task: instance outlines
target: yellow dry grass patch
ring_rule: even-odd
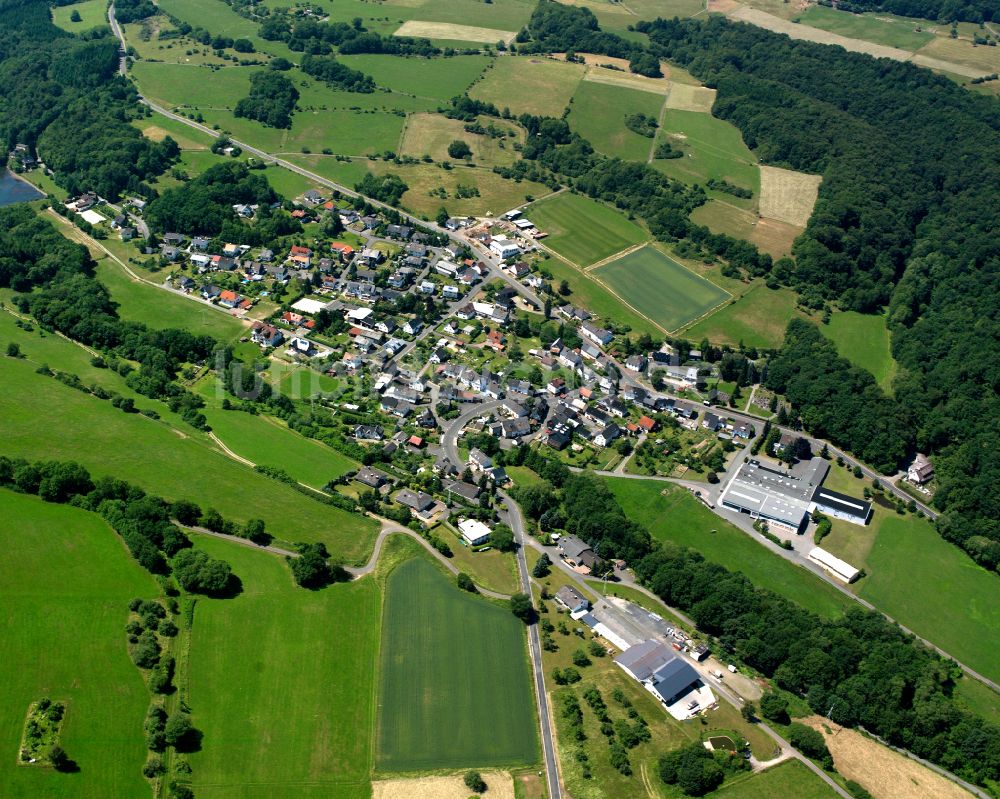
[[[956,784],[914,761],[886,747],[854,730],[843,728],[821,717],[813,716],[802,721],[823,734],[838,771],[847,779],[854,780],[864,787],[877,799],[969,799],[970,794]]]
[[[465,785],[461,775],[376,781],[372,783],[373,799],[467,799],[471,792]],[[490,771],[480,773],[489,788],[486,795],[493,799],[515,799],[514,784],[509,772]]]
[[[705,87],[680,84],[674,84],[671,88],[665,105],[669,109],[698,112],[710,113],[716,98],[717,90]]]
[[[155,142],[161,142],[169,135],[167,131],[160,127],[155,125],[151,125],[142,129],[142,132],[145,137]]]
[[[514,147],[515,142],[524,142],[524,131],[517,124],[508,121],[486,120],[487,124],[492,123],[497,127],[513,131],[515,135],[504,141],[504,148],[500,148],[500,140],[464,131],[464,122],[432,113],[417,113],[409,116],[402,137],[400,149],[401,154],[419,158],[426,154],[440,162],[455,162],[447,153],[448,146],[455,140],[461,140],[468,144],[473,153],[472,161],[477,164],[491,166],[512,164],[518,157]]]
[[[430,22],[415,20],[409,20],[393,33],[397,36],[420,37],[434,39],[490,43],[501,41],[508,43],[514,39],[516,32],[449,23]]]
[[[629,72],[629,59],[585,53],[576,54],[582,59],[587,68],[582,80],[642,90],[663,95],[672,86],[669,79],[670,67],[666,62],[661,62],[661,69],[664,74],[661,78],[652,78]],[[553,57],[565,61],[565,53],[555,53]]]
[[[822,177],[775,167],[761,165],[760,170],[761,181],[760,216],[801,227],[806,225],[814,207]]]

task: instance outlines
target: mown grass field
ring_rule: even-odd
[[[499,57],[468,92],[473,99],[495,104],[500,111],[507,107],[516,116],[525,113],[558,117],[576,91],[582,79],[585,69],[582,65],[573,64],[542,57],[519,57]]]
[[[333,479],[359,467],[350,458],[320,442],[303,436],[276,420],[235,410],[222,410],[214,379],[210,377],[201,381],[195,390],[206,399],[206,406],[203,410],[213,431],[224,444],[239,455],[255,463],[282,468],[298,480],[319,489]]]
[[[654,247],[646,246],[594,270],[594,274],[627,302],[668,331],[673,331],[701,316],[730,297],[729,293],[684,267]]]
[[[176,141],[182,150],[203,151],[209,151],[213,141],[212,137],[178,121],[157,115],[150,118],[133,120],[131,124],[140,129],[146,137],[154,141],[161,141],[168,135]]]
[[[148,284],[131,279],[117,263],[106,258],[99,262],[97,272],[98,279],[110,292],[113,300],[119,304],[119,315],[125,320],[141,322],[153,328],[180,328],[199,335],[209,335],[221,341],[231,341],[247,333],[248,328],[240,321],[205,304],[188,299]]]
[[[835,343],[838,353],[856,365],[869,371],[885,391],[890,391],[892,382],[897,370],[897,365],[891,353],[890,335],[883,316],[859,313],[850,311],[843,311],[832,314],[828,325],[821,325],[820,328],[824,335]]]
[[[700,552],[708,560],[745,575],[755,586],[768,589],[818,614],[829,618],[841,615],[845,609],[854,605],[853,601],[806,570],[798,567],[772,553],[745,533],[714,514],[686,491],[659,481],[618,478],[605,478],[629,518],[643,524],[657,540],[673,542]]]
[[[929,43],[935,38],[934,34],[928,31],[927,27],[933,24],[926,21],[909,20],[880,13],[855,14],[815,5],[811,5],[804,11],[795,16],[793,20],[802,24],[846,36],[915,52]],[[923,26],[922,32],[915,29],[919,26]]]
[[[479,76],[490,62],[489,57],[478,55],[437,58],[407,57],[379,54],[339,55],[338,60],[371,76],[379,86],[390,88],[395,92],[444,101],[463,93]]]
[[[787,797],[797,799],[835,799],[837,794],[802,764],[793,760],[778,765],[725,787],[712,794],[718,799],[773,799],[777,797]]]
[[[776,259],[790,255],[793,242],[801,233],[803,228],[773,219],[760,218],[753,208],[745,208],[734,205],[727,199],[720,199],[722,193],[709,191],[715,195],[691,213],[690,217],[693,222],[707,226],[712,232],[720,233],[747,240]]]
[[[437,113],[416,113],[408,116],[399,149],[401,154],[419,158],[428,155],[436,161],[460,165],[467,163],[462,159],[453,159],[448,153],[448,147],[454,141],[459,140],[467,143],[472,152],[470,162],[480,166],[510,165],[520,157],[513,146],[515,142],[523,143],[525,134],[520,126],[504,121],[484,119],[483,125],[492,124],[513,134],[504,140],[495,139],[488,136],[467,132],[463,121],[450,119]]]
[[[746,146],[738,129],[729,123],[702,112],[668,109],[657,141],[665,140],[685,154],[682,158],[654,161],[653,165],[669,176],[690,184],[704,184],[709,178],[722,179],[753,191],[753,199],[741,200],[730,195],[709,191],[710,196],[717,196],[739,207],[751,207],[760,192],[760,176],[756,158]]]
[[[6,387],[0,398],[0,453],[18,457],[77,460],[98,476],[109,475],[131,481],[168,499],[188,498],[206,507],[214,507],[227,517],[241,522],[254,517],[263,518],[272,534],[289,541],[325,541],[331,552],[351,562],[363,559],[372,547],[376,526],[370,520],[320,503],[291,488],[257,473],[220,453],[204,434],[182,425],[172,426],[165,420],[155,421],[136,414],[125,414],[105,402],[35,373],[37,363],[0,357],[0,382]],[[153,402],[140,397],[137,408],[155,406]]]
[[[575,264],[584,267],[596,263],[628,247],[641,243],[649,238],[647,233],[618,210],[581,195],[564,192],[556,196],[530,206],[524,214],[541,230],[549,234],[541,243]]]
[[[107,26],[107,3],[103,0],[85,0],[69,5],[52,7],[52,16],[54,24],[59,27],[72,33],[80,33],[101,26]],[[73,22],[70,17],[74,11],[78,12],[81,18],[80,22]]]
[[[650,92],[590,81],[582,81],[573,96],[568,121],[572,129],[590,142],[596,150],[609,156],[616,156],[626,160],[646,161],[654,141],[629,130],[624,123],[625,116],[639,112],[658,120],[664,97]]]
[[[146,756],[142,727],[150,697],[139,672],[128,657],[124,627],[132,597],[152,598],[159,590],[152,578],[131,557],[117,535],[95,514],[62,505],[50,505],[35,498],[0,489],[0,535],[5,559],[0,578],[3,611],[0,615],[0,638],[3,642],[0,669],[0,781],[5,799],[60,799],[103,799],[110,796],[145,796],[150,791],[140,772]],[[17,754],[29,704],[43,697],[67,702],[67,710],[61,733],[61,745],[80,768],[78,773],[60,774],[51,769],[17,765]]]
[[[737,345],[741,341],[748,346],[776,348],[781,344],[789,320],[797,314],[795,293],[786,289],[770,290],[762,283],[758,283],[733,303],[728,304],[686,330],[684,334],[692,340],[699,341],[707,337],[712,343]]]
[[[387,578],[382,621],[379,705],[376,765],[381,772],[398,772],[532,764],[539,760],[537,724],[529,674],[524,627],[508,610],[463,592],[423,557],[414,557],[395,568]]]
[[[268,41],[259,36],[257,24],[237,14],[222,0],[164,0],[156,4],[162,12],[188,23],[194,28],[202,27],[215,35],[249,39],[257,50],[275,56],[282,56],[297,64],[301,54],[292,52],[283,42]]]
[[[192,755],[193,787],[199,797],[331,797],[352,799],[370,796],[371,736],[374,713],[374,664],[378,646],[379,590],[372,578],[311,591],[296,587],[282,558],[205,537],[196,538],[196,547],[229,562],[242,583],[242,593],[230,600],[201,599],[195,609],[190,656],[189,699],[194,724],[205,734],[202,750]]]

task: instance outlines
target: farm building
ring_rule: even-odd
[[[808,554],[808,558],[819,565],[827,571],[847,583],[850,583],[856,579],[860,573],[858,569],[852,566],[848,563],[819,547],[814,547]]]
[[[464,541],[471,546],[478,546],[486,543],[489,539],[491,532],[490,528],[481,521],[474,519],[464,519],[459,522],[458,526]]]
[[[674,718],[682,720],[715,703],[715,697],[692,666],[680,658],[666,644],[650,639],[630,647],[614,658],[615,663],[652,693]]]
[[[782,526],[796,532],[804,531],[813,508],[813,495],[824,479],[829,469],[829,464],[821,458],[814,458],[804,465],[798,476],[763,465],[760,461],[753,459],[742,465],[727,487],[721,499],[723,506]]]

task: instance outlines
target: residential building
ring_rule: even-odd
[[[479,546],[486,543],[489,539],[491,533],[491,529],[481,521],[474,519],[463,519],[457,523],[463,539],[469,546]]]

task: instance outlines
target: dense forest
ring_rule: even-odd
[[[302,57],[301,66],[302,71],[325,82],[334,88],[352,92],[365,93],[372,93],[375,88],[374,80],[369,76],[338,61],[333,57],[324,57],[307,54]]]
[[[960,21],[978,23],[1000,20],[1000,3],[995,0],[838,0],[836,7],[846,12],[858,13],[875,11],[944,22]],[[821,5],[832,5],[831,0],[821,1]]]
[[[161,173],[178,154],[177,144],[168,138],[157,144],[145,138],[128,120],[143,114],[131,84],[115,74],[118,64],[118,47],[105,28],[75,38],[51,24],[49,6],[39,0],[0,0],[0,142],[6,150],[21,142],[36,150],[49,166],[58,172],[62,185],[72,193],[89,189],[113,200],[126,190],[152,196],[144,182]]]
[[[257,120],[267,126],[278,128],[290,128],[292,112],[299,97],[299,92],[290,80],[274,71],[261,71],[253,74],[248,96],[239,100],[234,109],[234,116]]]
[[[573,474],[563,465],[530,451],[525,455],[511,451],[502,460],[523,462],[549,481],[516,490],[516,496],[527,516],[539,522],[542,529],[560,529],[586,540],[601,558],[627,558],[639,579],[669,605],[691,615],[699,629],[718,637],[725,649],[805,700],[814,711],[846,726],[861,726],[942,766],[968,780],[980,784],[1000,778],[1000,727],[959,709],[951,697],[959,670],[880,615],[859,607],[834,620],[824,620],[776,594],[755,587],[743,576],[706,561],[696,552],[670,544],[657,544],[645,529],[628,520],[613,494],[601,479],[589,474]]]

